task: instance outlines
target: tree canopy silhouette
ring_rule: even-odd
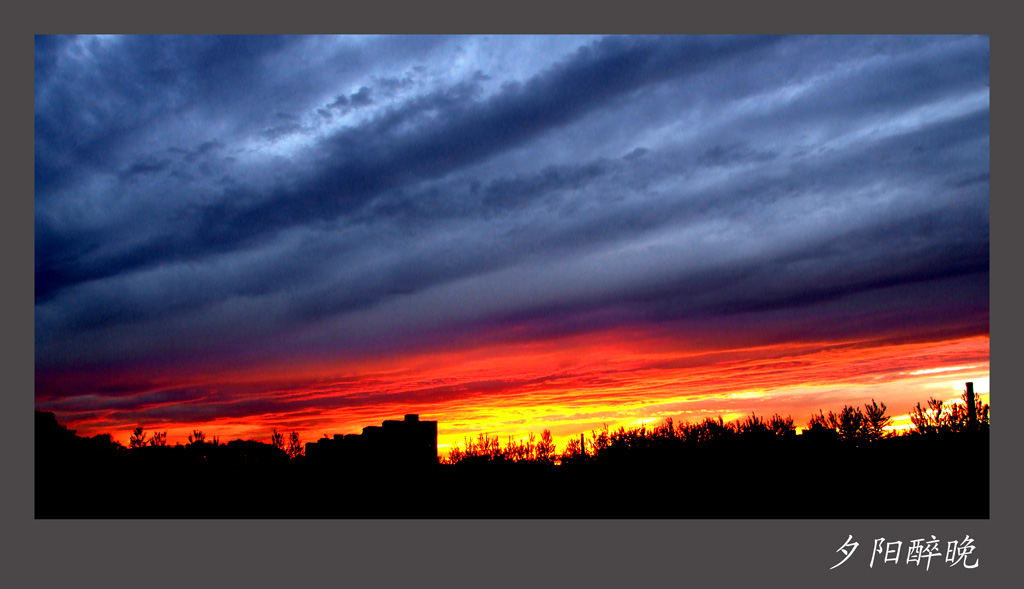
[[[146,445],[146,437],[144,434],[144,428],[141,426],[137,426],[133,431],[129,439],[129,447],[133,449],[141,448]]]

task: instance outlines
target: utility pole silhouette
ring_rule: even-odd
[[[977,428],[977,415],[975,398],[973,388],[973,382],[966,382],[966,393],[967,411],[969,431],[975,431]]]

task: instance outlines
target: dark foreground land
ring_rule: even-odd
[[[420,465],[389,461],[358,464],[288,458],[278,448],[256,442],[125,449],[75,435],[37,415],[35,516],[41,518],[757,518],[989,518],[989,443],[987,431],[886,438],[859,446],[825,436],[736,436],[695,446],[673,441],[571,460],[564,464],[494,460],[484,457],[453,464]]]

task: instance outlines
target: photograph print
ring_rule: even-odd
[[[988,36],[236,36],[37,35],[34,40],[34,402],[35,518],[384,519],[458,518],[631,519],[989,518],[989,100]],[[927,489],[928,501],[906,501],[906,489]]]

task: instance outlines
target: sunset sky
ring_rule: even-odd
[[[272,431],[298,431],[305,442],[413,413],[438,421],[440,450],[482,432],[505,440],[550,428],[557,443],[599,427],[781,413],[804,425],[813,413],[877,400],[898,417],[929,398],[956,399],[968,380],[989,399],[989,44],[988,37],[581,37],[36,37],[35,49],[35,404],[84,436],[107,432],[124,443],[136,424],[181,443],[194,428],[221,439],[269,439]]]

